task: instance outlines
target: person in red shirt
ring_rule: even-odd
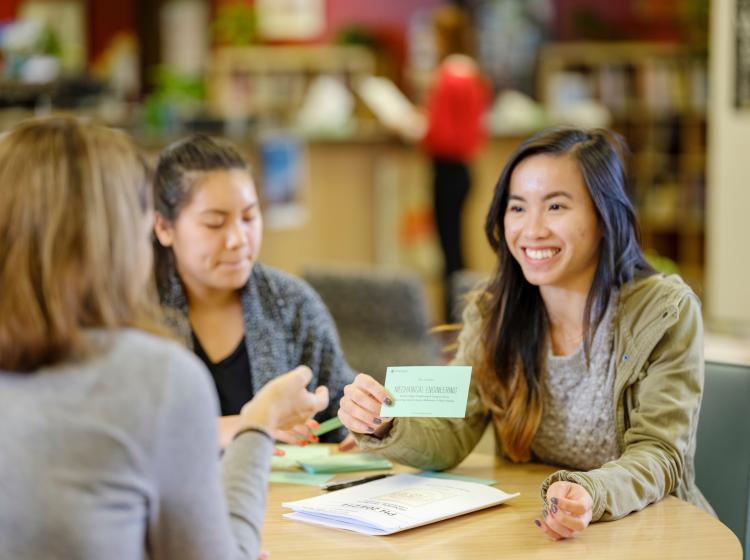
[[[475,61],[468,53],[472,52],[469,18],[465,11],[455,6],[445,6],[436,10],[433,21],[437,51],[440,61],[428,98],[426,109],[426,126],[421,145],[432,159],[434,208],[436,226],[444,259],[445,312],[447,322],[452,319],[451,277],[455,272],[464,268],[461,229],[461,216],[471,183],[469,164],[483,144],[486,138],[484,115],[490,102],[491,92]]]

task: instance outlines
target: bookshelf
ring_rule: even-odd
[[[695,53],[680,45],[667,43],[619,42],[548,43],[541,52],[537,85],[539,96],[546,107],[557,103],[555,84],[560,84],[560,77],[574,77],[588,97],[606,105],[612,115],[611,128],[625,136],[631,151],[629,166],[630,193],[638,211],[644,249],[674,261],[683,277],[699,295],[703,293],[704,277],[704,227],[705,215],[707,64],[705,53]]]

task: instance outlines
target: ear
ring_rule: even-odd
[[[171,247],[173,243],[174,233],[174,229],[172,224],[158,212],[155,212],[154,217],[154,232],[160,244],[165,247]]]

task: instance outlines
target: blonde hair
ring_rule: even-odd
[[[132,327],[161,332],[152,290],[148,286],[151,268],[150,229],[146,217],[151,210],[149,168],[130,138],[122,132],[82,122],[72,117],[52,117],[22,123],[0,139],[0,309],[0,369],[12,371],[33,371],[43,366],[84,356],[89,352],[83,330],[92,328],[109,329]]]

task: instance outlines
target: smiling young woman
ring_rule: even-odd
[[[457,464],[470,453],[491,420],[494,425],[498,451],[513,462],[535,460],[566,466],[541,484],[545,508],[536,525],[553,539],[567,538],[585,529],[591,521],[617,519],[671,493],[711,511],[694,482],[695,437],[703,384],[702,327],[699,300],[678,276],[659,276],[647,262],[640,247],[635,213],[625,191],[624,145],[620,137],[610,131],[563,128],[544,131],[524,142],[508,160],[498,182],[485,224],[486,235],[497,256],[497,270],[484,288],[475,293],[466,308],[455,364],[474,366],[466,419],[379,418],[380,403],[391,397],[375,380],[360,374],[345,390],[339,415],[364,449],[377,450],[396,461],[427,469],[445,469]]]

